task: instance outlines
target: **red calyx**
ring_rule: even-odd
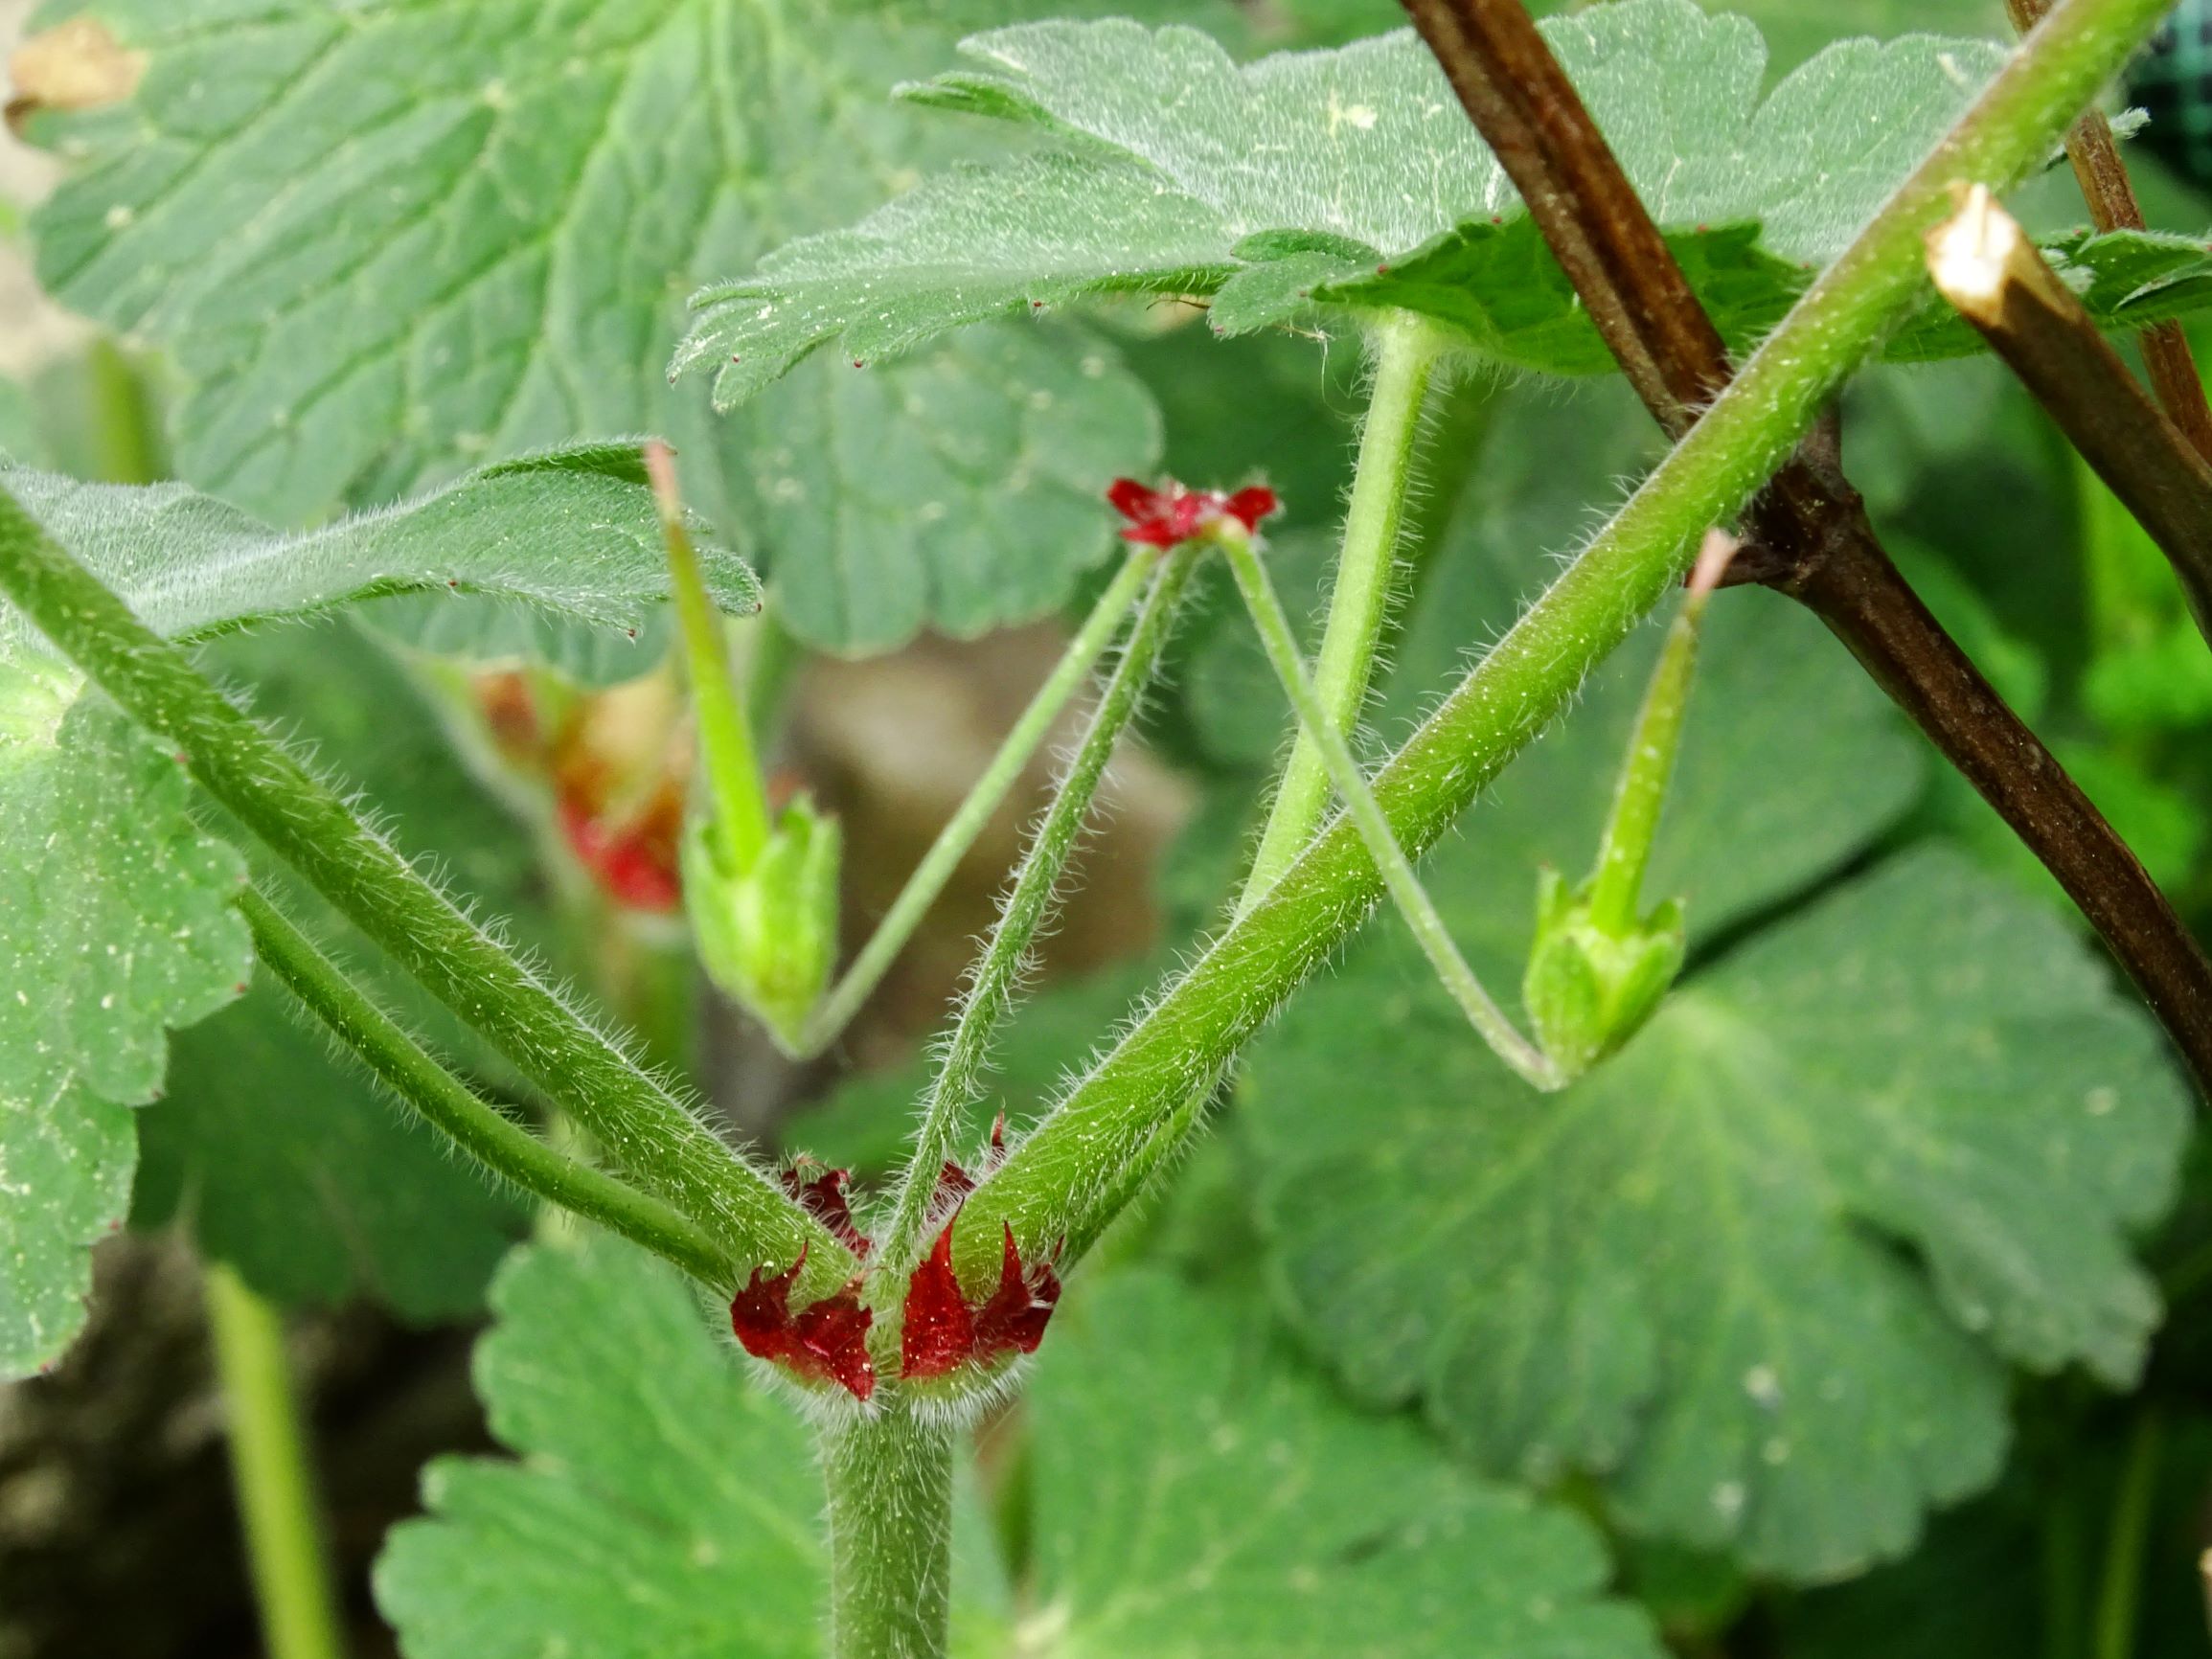
[[[994,1291],[980,1307],[971,1306],[963,1294],[949,1258],[953,1221],[947,1221],[926,1260],[913,1273],[904,1306],[901,1340],[901,1375],[909,1379],[945,1375],[966,1362],[988,1363],[1005,1353],[1035,1352],[1060,1293],[1060,1284],[1049,1261],[1024,1266],[1010,1225],[1005,1228],[1000,1280]]]
[[[859,1231],[845,1192],[850,1179],[849,1170],[820,1166],[804,1156],[781,1172],[782,1183],[788,1195],[804,1210],[823,1223],[845,1246],[863,1259],[871,1252],[872,1240]],[[819,1167],[822,1172],[810,1180],[809,1171]]]
[[[1120,533],[1125,539],[1167,549],[1213,532],[1223,519],[1235,520],[1249,534],[1265,517],[1279,510],[1279,499],[1271,489],[1255,485],[1227,495],[1218,490],[1191,489],[1171,479],[1156,489],[1127,477],[1116,479],[1106,492],[1108,502],[1131,523]]]
[[[804,1247],[797,1261],[784,1273],[765,1279],[758,1266],[731,1304],[732,1329],[740,1343],[752,1355],[784,1364],[804,1376],[835,1383],[864,1402],[871,1398],[876,1380],[865,1342],[873,1312],[860,1304],[853,1285],[811,1304],[794,1316],[789,1309],[789,1292],[807,1260]]]

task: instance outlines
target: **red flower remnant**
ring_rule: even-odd
[[[731,1323],[736,1337],[749,1354],[786,1365],[803,1376],[837,1384],[864,1402],[873,1395],[875,1377],[865,1340],[873,1318],[851,1285],[792,1314],[788,1295],[806,1261],[806,1249],[786,1272],[764,1280],[761,1268],[753,1268],[748,1284],[731,1302]]]
[[[855,1254],[865,1259],[872,1247],[872,1240],[859,1231],[845,1193],[850,1177],[849,1170],[820,1166],[803,1156],[781,1173],[783,1188],[799,1207],[819,1220]],[[809,1179],[809,1172],[818,1167],[823,1172]]]
[[[1125,539],[1167,549],[1195,538],[1214,534],[1224,519],[1236,521],[1247,534],[1256,530],[1261,520],[1278,511],[1280,503],[1273,489],[1259,485],[1229,494],[1214,490],[1193,490],[1170,479],[1157,490],[1130,478],[1119,478],[1106,490],[1108,502],[1131,523],[1120,533]]]
[[[1003,1354],[1036,1351],[1061,1290],[1050,1261],[1024,1266],[1010,1225],[1005,1227],[1000,1280],[994,1291],[979,1307],[967,1302],[953,1270],[950,1256],[953,1221],[947,1221],[924,1262],[912,1274],[904,1306],[901,1338],[901,1375],[909,1379],[945,1375],[966,1362],[988,1363]]]
[[[563,798],[559,805],[559,820],[572,852],[612,898],[634,910],[670,912],[679,905],[681,890],[673,839],[681,818],[656,808],[632,824],[614,826],[593,816],[586,806],[572,798]]]

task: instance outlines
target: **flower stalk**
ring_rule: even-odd
[[[810,1287],[825,1291],[851,1276],[854,1259],[830,1232],[796,1207],[770,1179],[721,1143],[683,1103],[573,1011],[563,998],[422,876],[393,847],[360,822],[342,798],[225,698],[179,648],[148,630],[122,601],[49,537],[11,495],[0,489],[0,591],[134,719],[172,743],[195,781],[423,987],[477,1031],[591,1135],[611,1161],[644,1188],[690,1217],[740,1264],[787,1263],[809,1250]]]
[[[254,936],[257,958],[388,1090],[492,1175],[643,1246],[725,1296],[734,1286],[737,1275],[728,1253],[694,1222],[660,1202],[557,1150],[484,1100],[442,1065],[257,889],[248,887],[239,901]]]
[[[1846,375],[1865,357],[1924,280],[1920,242],[1956,181],[2021,177],[2161,16],[2163,0],[2064,0],[1800,301],[1620,511],[1448,697],[1373,782],[1400,845],[1417,857],[1567,702],[1586,670],[1612,650],[1678,577],[1706,527],[1729,520],[1790,453]],[[1068,1261],[1086,1251],[1116,1214],[1179,1149],[1220,1068],[1366,914],[1384,887],[1354,826],[1343,822],[1323,832],[1091,1068],[968,1202],[953,1252],[964,1278],[982,1273],[1007,1225],[1024,1250],[1064,1237]]]
[[[206,1311],[225,1414],[229,1459],[268,1659],[343,1659],[344,1649],[325,1529],[316,1499],[308,1443],[280,1312],[224,1263],[209,1262],[203,1280]]]
[[[1549,1057],[1524,1036],[1480,984],[1399,844],[1341,731],[1332,721],[1309,677],[1287,616],[1249,534],[1222,534],[1220,541],[1272,667],[1298,715],[1304,733],[1313,739],[1333,782],[1392,897],[1437,976],[1471,1026],[1506,1064],[1533,1087],[1547,1092],[1562,1087],[1566,1078]]]
[[[884,1230],[880,1262],[897,1283],[922,1259],[932,1202],[965,1111],[975,1096],[997,1027],[1014,1001],[1034,939],[1051,912],[1057,889],[1079,839],[1116,744],[1134,716],[1173,626],[1174,614],[1194,567],[1194,550],[1185,547],[1165,556],[1146,550],[1133,557],[1158,571],[1072,761],[1030,843],[973,977],[926,1097],[913,1147]]]
[[[1369,688],[1395,572],[1422,413],[1446,343],[1439,330],[1411,313],[1390,313],[1374,327],[1378,360],[1329,607],[1312,676],[1319,705],[1338,732],[1355,729]],[[1282,875],[1314,832],[1326,809],[1332,787],[1327,761],[1312,732],[1302,727],[1281,777],[1239,901],[1241,915]]]
[[[803,1025],[794,1047],[798,1058],[822,1053],[842,1033],[878,984],[1079,691],[1086,684],[1152,576],[1156,560],[1139,549],[1127,557],[996,751],[987,768],[939,833],[848,968]]]

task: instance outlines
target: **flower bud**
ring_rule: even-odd
[[[762,1020],[781,1046],[795,1048],[805,1023],[827,988],[837,953],[841,839],[838,823],[801,793],[785,807],[747,871],[729,870],[719,854],[712,820],[696,821],[685,832],[682,859],[684,896],[701,959],[718,987]]]
[[[1686,948],[1682,907],[1677,900],[1666,900],[1641,920],[1615,931],[1601,927],[1592,917],[1588,884],[1571,891],[1557,871],[1545,867],[1539,874],[1537,928],[1523,982],[1523,1000],[1541,1047],[1567,1079],[1575,1078],[1620,1048],[1653,1012],[1679,971]]]

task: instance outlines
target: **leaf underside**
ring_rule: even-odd
[[[1117,21],[1018,24],[962,43],[973,65],[901,90],[909,101],[1012,123],[1044,143],[1016,159],[939,172],[852,228],[803,239],[767,256],[753,276],[703,288],[676,370],[714,365],[718,405],[748,399],[827,341],[866,361],[908,351],[962,326],[1113,291],[1201,296],[1222,335],[1309,322],[1316,313],[1407,309],[1437,319],[1464,348],[1514,368],[1561,375],[1607,374],[1615,366],[1504,174],[1466,120],[1432,57],[1408,30],[1327,52],[1283,53],[1242,66],[1198,31]],[[1623,0],[1545,20],[1542,29],[1732,348],[1764,334],[1991,77],[2008,50],[1995,41],[1923,36],[1837,42],[1761,96],[1766,50],[1754,26],[1681,0]],[[2115,328],[2201,304],[2212,257],[2183,239],[2124,235],[2071,238],[2056,251],[2081,273],[2092,310]],[[1932,304],[1893,335],[1890,354],[1917,359],[1975,350],[1973,332]]]

